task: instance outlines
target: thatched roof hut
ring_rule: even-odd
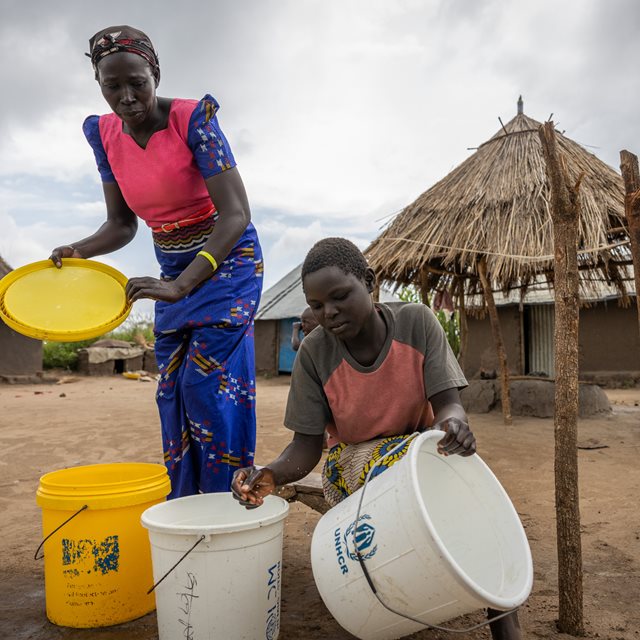
[[[22,381],[34,378],[42,371],[42,342],[24,336],[15,332],[0,319],[0,377],[0,381]],[[0,279],[12,271],[10,266],[0,255]]]
[[[0,256],[0,278],[4,277],[6,275],[12,270],[11,268],[5,260]]]
[[[529,284],[541,278],[552,284],[554,251],[550,210],[550,192],[538,129],[542,124],[524,114],[519,100],[517,115],[454,170],[403,209],[366,251],[369,262],[382,279],[397,284],[417,284],[423,290],[449,290],[457,297],[462,289],[456,285],[462,279],[467,296],[481,293],[477,267],[480,258],[485,257],[488,275],[494,289],[524,295]],[[631,261],[624,210],[624,190],[621,175],[575,142],[557,132],[559,150],[566,160],[566,168],[573,183],[582,176],[579,193],[581,214],[580,222],[579,259],[583,292],[588,294],[592,283],[608,282],[614,285],[626,304],[632,279],[629,269]]]

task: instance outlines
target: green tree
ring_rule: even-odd
[[[450,346],[457,358],[460,351],[460,331],[459,312],[455,310],[452,314],[444,310],[434,311],[434,312],[444,331]],[[422,303],[421,296],[414,285],[409,285],[402,288],[398,291],[398,295],[404,302]],[[432,298],[428,301],[431,303]]]

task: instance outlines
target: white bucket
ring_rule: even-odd
[[[436,444],[444,434],[440,431],[428,431],[416,437],[405,457],[367,484],[358,527],[358,548],[374,585],[383,602],[395,610],[431,624],[437,624],[487,606],[505,611],[522,605],[530,593],[533,579],[532,559],[527,539],[517,513],[502,486],[477,454],[470,457],[444,456],[437,453]],[[389,611],[379,602],[368,584],[355,552],[354,539],[355,521],[361,489],[327,512],[320,520],[313,534],[311,552],[313,573],[320,595],[331,613],[343,627],[358,638],[369,640],[392,640],[415,632],[425,627]]]
[[[236,501],[229,492],[184,497],[153,506],[141,515],[142,524],[149,530],[154,578],[156,583],[169,571],[168,576],[155,588],[159,640],[173,640],[184,638],[195,640],[243,639],[252,640],[259,638],[274,640],[278,637],[280,625],[280,592],[284,519],[289,511],[288,502],[270,495],[259,509],[247,510]],[[179,561],[196,544],[195,548]]]

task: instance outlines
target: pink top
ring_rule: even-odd
[[[130,135],[123,132],[122,121],[114,114],[88,117],[84,126],[85,134],[94,150],[103,182],[117,182],[129,207],[151,227],[157,227],[165,223],[183,220],[212,207],[212,202],[204,180],[234,166],[235,160],[217,123],[216,113],[218,106],[213,98],[206,96],[203,100],[174,99],[171,104],[167,127],[152,134],[145,148],[141,148]]]

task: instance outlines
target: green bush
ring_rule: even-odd
[[[117,329],[95,339],[76,342],[58,342],[46,341],[43,345],[43,369],[49,369],[58,368],[72,370],[76,370],[78,362],[78,350],[88,347],[98,340],[105,339],[121,340],[132,343],[136,341],[136,337],[141,335],[148,344],[154,343],[153,322],[149,317],[142,315],[132,315]]]
[[[459,313],[456,311],[451,314],[441,310],[434,312],[444,330],[446,336],[450,346],[457,358],[460,351],[460,334]],[[409,302],[422,303],[420,295],[414,286],[406,286],[399,290],[398,295],[402,301]]]
[[[43,369],[49,369],[58,368],[72,370],[77,369],[78,357],[78,350],[90,346],[95,340],[88,340],[77,342],[55,342],[45,341],[43,345]]]

